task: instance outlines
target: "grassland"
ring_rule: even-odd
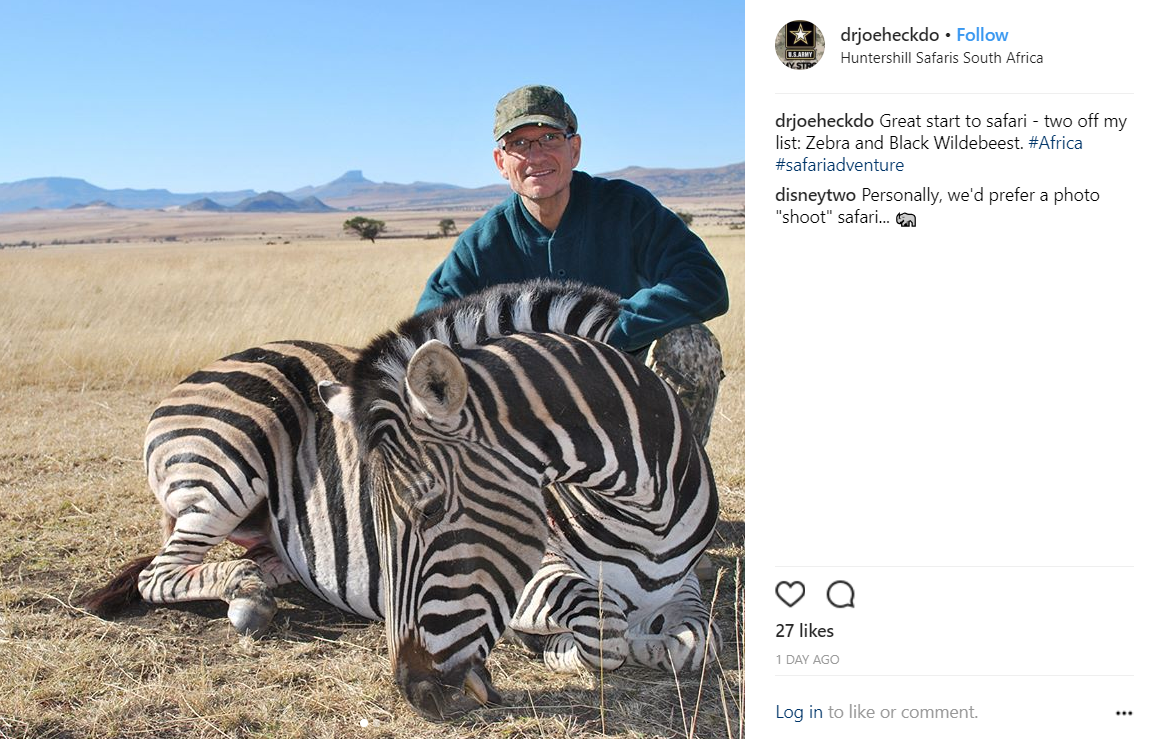
[[[735,571],[743,556],[744,476],[743,232],[702,217],[694,223],[729,275],[733,308],[710,325],[723,343],[727,369],[709,447],[723,499],[719,531],[710,553],[722,572],[714,607],[727,642],[722,661],[703,676],[672,677],[628,669],[601,676],[553,676],[513,645],[501,644],[490,661],[497,686],[511,703],[441,727],[420,720],[397,694],[386,667],[382,626],[342,615],[294,585],[280,590],[275,628],[259,641],[235,637],[218,602],[170,608],[136,608],[117,621],[105,622],[75,608],[79,594],[109,577],[125,560],[157,550],[157,510],[140,469],[140,440],[152,407],[180,378],[214,358],[265,341],[297,337],[358,345],[411,313],[426,275],[451,246],[451,239],[393,238],[373,244],[339,236],[340,215],[99,214],[34,214],[0,217],[0,243],[65,241],[72,245],[0,250],[0,364],[6,372],[0,396],[5,418],[0,435],[0,737],[584,737],[739,736],[743,693],[741,579]],[[445,216],[465,227],[475,213],[381,213],[397,236],[427,233]]]

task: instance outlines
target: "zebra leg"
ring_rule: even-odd
[[[209,489],[197,486],[181,487],[180,503],[176,503],[178,496],[164,496],[163,505],[173,521],[171,531],[162,549],[138,576],[138,588],[145,602],[164,603],[220,599],[229,603],[228,618],[239,634],[256,635],[265,630],[276,612],[276,605],[271,589],[279,581],[277,575],[268,583],[259,564],[251,559],[204,563],[208,551],[225,540],[247,521],[248,510],[241,515],[226,509]],[[237,538],[253,545],[252,551],[261,553],[265,540],[255,538],[251,531]],[[265,494],[252,497],[254,507],[265,504]],[[181,510],[174,512],[169,509],[180,506]]]
[[[267,584],[272,588],[298,581],[297,577],[287,566],[267,541],[252,546],[244,553],[243,558],[254,561],[258,565]]]
[[[625,635],[627,624],[623,606],[612,595],[561,561],[543,567],[527,586],[510,627],[526,645],[536,649],[542,647],[542,640],[532,635],[543,635],[543,660],[550,669],[560,672],[614,670],[625,662],[629,650]]]
[[[714,661],[721,646],[721,637],[708,609],[703,602],[698,577],[692,571],[686,577],[679,591],[673,600],[636,620],[626,632],[629,648],[628,663],[668,672],[678,672],[696,669],[702,665],[704,656]]]

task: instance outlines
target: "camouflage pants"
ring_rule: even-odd
[[[692,421],[696,436],[704,447],[710,435],[712,417],[717,400],[720,381],[724,378],[722,353],[718,340],[703,324],[693,324],[675,330],[658,339],[649,346],[643,359],[644,363],[673,389],[687,411]]]

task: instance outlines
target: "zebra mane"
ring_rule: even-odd
[[[408,362],[419,346],[435,338],[453,348],[475,348],[489,339],[520,333],[562,333],[604,342],[616,324],[620,309],[618,296],[602,288],[580,283],[538,279],[530,281],[498,285],[448,303],[402,321],[396,328],[377,337],[364,349],[352,370],[352,381],[358,378],[397,381],[404,376]]]

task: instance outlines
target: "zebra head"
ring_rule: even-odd
[[[539,566],[545,550],[547,535],[545,506],[539,481],[511,460],[476,443],[466,370],[450,347],[431,339],[412,354],[401,375],[381,361],[370,366],[357,363],[350,385],[320,384],[320,394],[334,414],[355,424],[364,461],[371,472],[373,501],[386,582],[385,610],[395,677],[402,694],[420,713],[432,719],[447,719],[484,704],[500,704],[501,698],[492,685],[485,661],[512,617],[523,588]]]
[[[353,366],[347,385],[321,383],[319,393],[334,414],[353,423],[371,484],[385,584],[385,609],[395,677],[403,695],[422,714],[433,719],[449,718],[483,704],[501,702],[485,666],[485,660],[511,620],[525,585],[537,571],[545,552],[548,530],[542,478],[513,454],[486,440],[479,386],[471,385],[467,368],[453,347],[470,348],[492,337],[527,331],[561,331],[604,339],[619,314],[616,296],[589,288],[535,283],[499,288],[409,320],[373,341]]]

